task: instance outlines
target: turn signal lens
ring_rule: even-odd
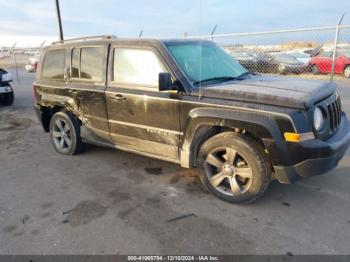
[[[285,133],[284,134],[285,140],[291,142],[300,142],[301,140],[301,135],[297,133],[291,133],[287,132]]]

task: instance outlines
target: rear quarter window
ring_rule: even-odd
[[[46,52],[42,66],[41,75],[42,78],[59,79],[64,79],[65,60],[66,54],[66,50],[64,49],[61,49],[57,50],[50,50]]]

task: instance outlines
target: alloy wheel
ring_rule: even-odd
[[[62,118],[57,118],[54,123],[52,133],[53,140],[56,148],[59,152],[64,153],[70,151],[73,144],[72,140],[71,129],[68,123]]]
[[[208,154],[204,162],[204,167],[209,180],[212,186],[217,190],[227,195],[231,196],[235,196],[243,194],[248,191],[252,184],[253,176],[253,172],[251,166],[243,155],[232,148],[228,147],[224,147],[215,149]]]

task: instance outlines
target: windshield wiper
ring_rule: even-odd
[[[224,81],[239,80],[239,78],[237,77],[227,76],[224,76],[220,77],[214,77],[210,78],[197,81],[193,82],[194,86],[195,85],[202,83],[213,81]]]

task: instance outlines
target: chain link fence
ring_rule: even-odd
[[[200,36],[200,38],[211,39],[224,48],[231,56],[242,64],[246,68],[253,73],[276,74],[327,79],[331,78],[333,59],[333,53],[335,50],[334,67],[334,72],[337,77],[350,79],[350,26],[343,25],[337,27],[307,28],[301,29],[248,33]],[[336,42],[337,29],[338,27],[339,36]]]

